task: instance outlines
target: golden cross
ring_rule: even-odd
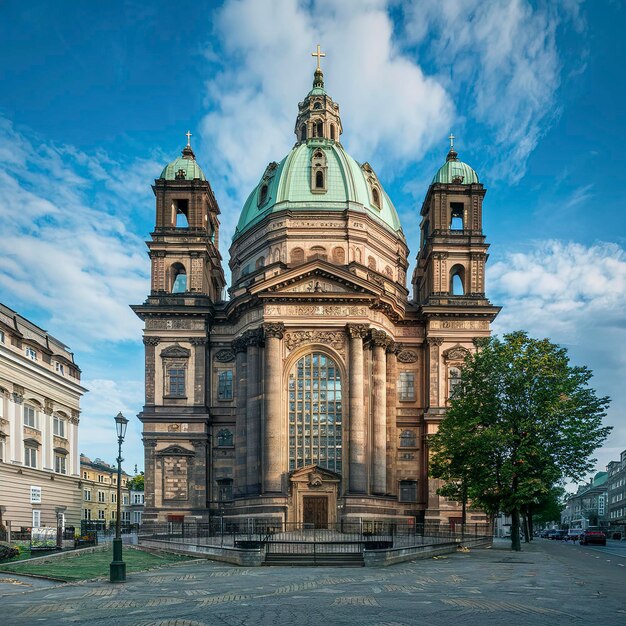
[[[327,54],[321,52],[320,50],[320,46],[318,43],[317,47],[317,51],[313,53],[312,52],[312,56],[316,56],[317,58],[317,70],[321,72],[321,67],[320,63],[321,57],[325,57],[326,55]]]
[[[449,137],[450,143],[450,148],[453,149],[454,147],[454,142],[455,136],[451,133]]]
[[[188,141],[187,146],[190,146],[190,138],[192,135],[193,134],[189,131],[187,131],[186,136]]]

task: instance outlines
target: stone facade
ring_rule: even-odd
[[[81,514],[81,496],[78,447],[79,401],[86,390],[80,385],[80,371],[68,347],[37,326],[4,305],[0,305],[0,523],[16,528],[38,526],[79,525]]]
[[[132,308],[145,323],[146,402],[141,415],[145,452],[145,521],[206,520],[212,513],[235,519],[254,518],[321,524],[352,518],[409,518],[421,521],[458,522],[460,506],[437,495],[437,483],[428,477],[428,436],[437,431],[460,367],[477,337],[487,337],[498,310],[485,297],[484,271],[488,248],[482,230],[482,204],[486,189],[479,183],[463,184],[462,178],[430,185],[421,212],[421,237],[411,296],[406,285],[409,249],[393,208],[370,165],[349,161],[338,141],[342,128],[337,107],[323,89],[321,75],[316,72],[316,84],[299,108],[294,151],[281,164],[271,163],[246,205],[230,250],[231,285],[228,300],[221,297],[225,283],[217,242],[219,209],[207,180],[168,179],[166,172],[155,182],[156,226],[148,245],[152,262],[152,289],[145,303]],[[298,179],[312,199],[305,202],[288,195]],[[304,149],[312,156],[304,169],[293,170]],[[348,189],[342,205],[332,195],[339,184]],[[185,211],[186,226],[176,226],[179,212]],[[187,276],[184,290],[178,281],[181,271]],[[186,158],[196,158],[188,145]],[[457,160],[452,148],[447,160]]]

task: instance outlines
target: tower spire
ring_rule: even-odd
[[[326,56],[326,53],[321,52],[319,43],[318,43],[316,52],[311,53],[311,56],[317,57],[317,67],[314,74],[313,88],[319,88],[323,89],[324,87],[323,73],[321,67],[321,58]]]
[[[448,138],[450,142],[450,148],[446,158],[446,161],[457,161],[458,153],[455,151],[454,146],[454,141],[455,137],[451,132]]]

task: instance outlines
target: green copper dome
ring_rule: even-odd
[[[159,178],[167,180],[188,180],[199,179],[205,182],[206,178],[196,161],[194,152],[188,144],[182,151],[182,156],[176,159],[167,165],[163,169]]]
[[[323,138],[313,138],[296,145],[280,163],[271,163],[260,181],[248,198],[244,206],[235,232],[234,239],[270,214],[284,210],[297,211],[319,211],[340,212],[349,209],[365,213],[395,232],[401,232],[401,225],[395,208],[380,184],[375,174],[367,163],[360,165],[335,141]],[[324,162],[324,189],[316,189],[312,171],[314,162]]]
[[[432,180],[432,184],[438,183],[449,184],[462,184],[466,185],[479,183],[478,177],[475,171],[468,165],[457,158],[457,153],[452,147],[447,156],[446,162],[438,171]]]

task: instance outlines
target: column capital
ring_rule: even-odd
[[[370,332],[371,341],[374,346],[386,348],[388,347],[391,341],[389,337],[385,331],[380,330],[376,329],[372,329]]]
[[[53,403],[52,399],[48,398],[44,398],[44,413],[47,415],[52,415],[53,411]]]
[[[444,338],[442,337],[427,337],[426,339],[426,343],[430,346],[440,346],[443,344]]]
[[[207,344],[208,341],[206,337],[194,337],[190,339],[190,341],[191,345],[195,346],[199,346]]]
[[[345,328],[347,333],[350,337],[355,339],[358,338],[362,338],[366,337],[368,330],[368,325],[364,324],[347,324]]]
[[[281,322],[271,322],[269,323],[265,323],[263,326],[264,333],[266,338],[275,338],[282,339],[284,334],[285,328],[284,324]]]
[[[242,340],[245,341],[247,346],[258,346],[262,345],[263,341],[263,332],[261,328],[249,330],[242,335]]]
[[[237,354],[241,353],[246,352],[247,347],[248,343],[244,336],[242,336],[232,341],[231,345],[233,351]]]
[[[148,336],[143,338],[143,341],[144,345],[149,346],[157,346],[160,342],[160,337]]]

